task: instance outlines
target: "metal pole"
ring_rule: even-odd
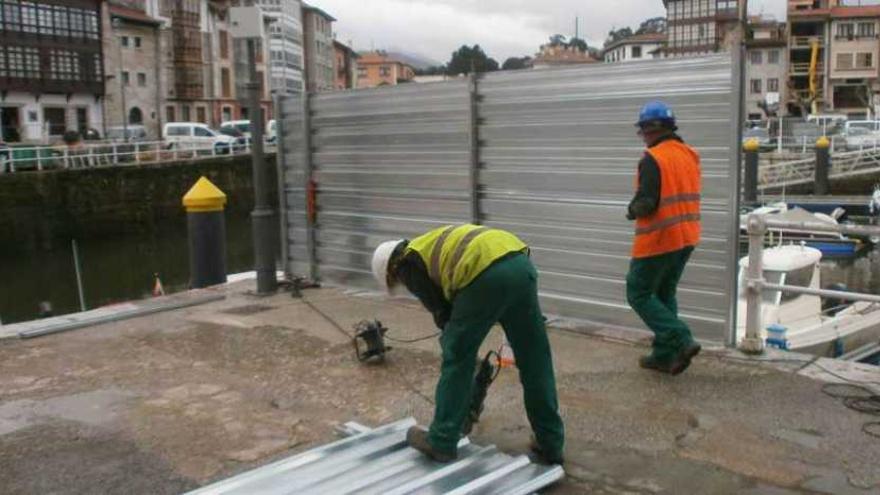
[[[740,1],[739,26],[735,31],[734,42],[731,46],[733,67],[731,76],[732,84],[731,113],[734,119],[734,128],[730,138],[730,173],[735,182],[729,191],[728,202],[728,213],[730,220],[727,230],[727,240],[732,249],[728,249],[726,264],[729,273],[726,287],[728,295],[727,340],[730,345],[735,345],[736,340],[738,283],[736,273],[739,258],[738,241],[740,233],[739,213],[742,179],[742,143],[743,125],[746,113],[746,100],[745,96],[746,72],[745,60],[746,56],[745,38],[747,15],[747,2],[744,0]]]
[[[747,309],[746,320],[746,334],[738,346],[742,352],[753,354],[763,353],[764,343],[760,333],[762,326],[762,306],[763,262],[763,241],[766,229],[763,217],[756,214],[751,214],[748,219],[749,254],[745,285]]]
[[[280,256],[283,270],[286,274],[290,275],[288,268],[288,234],[287,216],[288,208],[286,194],[286,182],[285,178],[286,166],[286,155],[282,139],[284,138],[285,127],[284,123],[286,115],[284,109],[285,104],[288,100],[277,93],[274,98],[274,114],[276,121],[276,129],[275,138],[277,183],[279,207],[278,215],[279,225]]]
[[[268,172],[264,156],[263,115],[261,104],[261,85],[257,79],[256,60],[256,40],[250,37],[247,41],[248,60],[250,68],[250,79],[247,86],[250,98],[250,126],[251,130],[253,174],[255,202],[255,206],[251,215],[252,221],[255,258],[255,269],[257,273],[257,294],[271,294],[277,290],[277,282],[273,235],[275,212],[269,207]]]
[[[876,295],[821,289],[815,289],[804,287],[763,283],[760,283],[762,290],[787,292],[792,293],[817,296],[828,298],[832,298],[850,301],[860,301],[876,303],[880,303],[880,296]]]
[[[745,153],[745,169],[744,200],[746,203],[755,204],[757,201],[758,177],[759,151],[759,142],[755,139],[750,139],[743,146]]]
[[[302,147],[305,182],[303,186],[305,197],[304,209],[306,220],[306,238],[310,276],[311,281],[317,281],[319,277],[317,256],[316,235],[316,214],[313,210],[316,206],[317,187],[314,181],[314,165],[312,158],[311,100],[312,95],[306,91],[303,95],[303,140]]]
[[[76,239],[71,239],[77,285],[80,308],[83,313],[87,310],[85,299],[81,272],[81,268]]]
[[[469,179],[471,223],[478,225],[481,223],[480,215],[479,196],[480,143],[479,132],[479,125],[478,106],[479,102],[478,85],[478,77],[476,73],[472,72],[469,76],[469,99],[470,97],[469,116],[470,151],[469,170]]]

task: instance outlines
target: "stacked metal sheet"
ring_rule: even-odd
[[[445,465],[431,461],[407,445],[405,440],[406,430],[417,422],[409,418],[374,429],[361,428],[361,432],[344,439],[282,460],[191,492],[187,495],[220,495],[243,494],[251,495],[334,494],[375,494],[392,495],[415,494],[503,494],[508,495],[529,494],[561,479],[565,474],[561,466],[544,466],[531,463],[526,456],[512,457],[500,452],[493,446],[482,447],[470,443],[464,438],[459,446],[459,459]]]

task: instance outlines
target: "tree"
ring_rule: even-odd
[[[635,34],[646,34],[665,33],[667,25],[665,17],[655,17],[646,20],[641,23]]]
[[[566,36],[559,34],[555,34],[550,37],[550,45],[552,46],[556,46],[565,45],[566,43]]]
[[[499,65],[497,61],[492,58],[488,57],[479,45],[475,45],[471,47],[464,45],[456,51],[452,53],[452,57],[450,61],[447,65],[447,75],[454,76],[461,74],[470,74],[473,68],[477,73],[495,71],[499,70]]]
[[[606,47],[622,39],[628,38],[633,35],[632,29],[628,27],[610,31],[608,37],[605,42]]]
[[[568,47],[577,48],[581,53],[589,51],[589,47],[585,40],[578,38],[571,38],[568,43]]]
[[[524,69],[528,68],[531,64],[532,58],[527,56],[521,58],[515,57],[511,57],[506,60],[502,66],[502,70],[517,70]]]
[[[432,66],[426,68],[420,69],[415,69],[415,75],[422,76],[441,75],[446,74],[447,70],[446,66],[442,65]]]

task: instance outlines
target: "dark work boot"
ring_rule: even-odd
[[[561,465],[564,463],[564,459],[561,453],[552,455],[548,454],[540,445],[534,437],[532,437],[530,447],[531,452],[537,457],[536,461],[542,464],[551,465]]]
[[[692,359],[701,351],[701,347],[696,341],[691,341],[682,348],[670,366],[670,373],[673,375],[677,375],[683,373],[690,365]]]
[[[656,358],[653,353],[649,355],[643,356],[639,359],[639,364],[641,368],[648,369],[656,371],[663,373],[672,373],[672,363],[664,362]]]
[[[446,463],[456,459],[457,455],[455,454],[440,452],[434,449],[427,440],[428,432],[417,426],[412,426],[407,432],[406,440],[409,446],[417,450],[428,457],[437,462]]]

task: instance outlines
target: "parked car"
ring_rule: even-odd
[[[7,173],[11,171],[9,163],[10,150],[8,145],[0,140],[0,173]]]
[[[250,138],[245,137],[243,133],[238,128],[230,126],[225,127],[221,127],[218,133],[229,136],[235,139],[233,146],[234,151],[238,152],[246,149]]]
[[[752,139],[757,139],[759,144],[759,151],[771,151],[775,149],[776,143],[775,145],[776,140],[771,137],[768,130],[764,128],[757,127],[755,128],[747,129],[743,131],[743,136],[742,140],[743,144]]]
[[[106,139],[110,141],[139,142],[143,142],[148,140],[148,135],[144,125],[130,125],[128,126],[118,126],[108,127],[106,133]]]
[[[219,133],[211,129],[206,124],[190,122],[174,122],[165,124],[163,128],[163,138],[169,149],[209,151],[213,148],[215,153],[222,154],[231,152],[237,141],[234,137]]]
[[[870,128],[862,127],[850,127],[845,134],[846,150],[856,150],[868,148],[874,148],[880,145],[880,132],[870,130]]]
[[[245,138],[250,139],[251,135],[251,125],[250,120],[236,120],[224,122],[220,125],[219,129],[221,132],[225,130],[234,129],[240,132]]]
[[[822,130],[825,135],[830,135],[838,132],[844,125],[848,118],[847,115],[841,114],[812,114],[807,117],[807,122],[815,125]]]

